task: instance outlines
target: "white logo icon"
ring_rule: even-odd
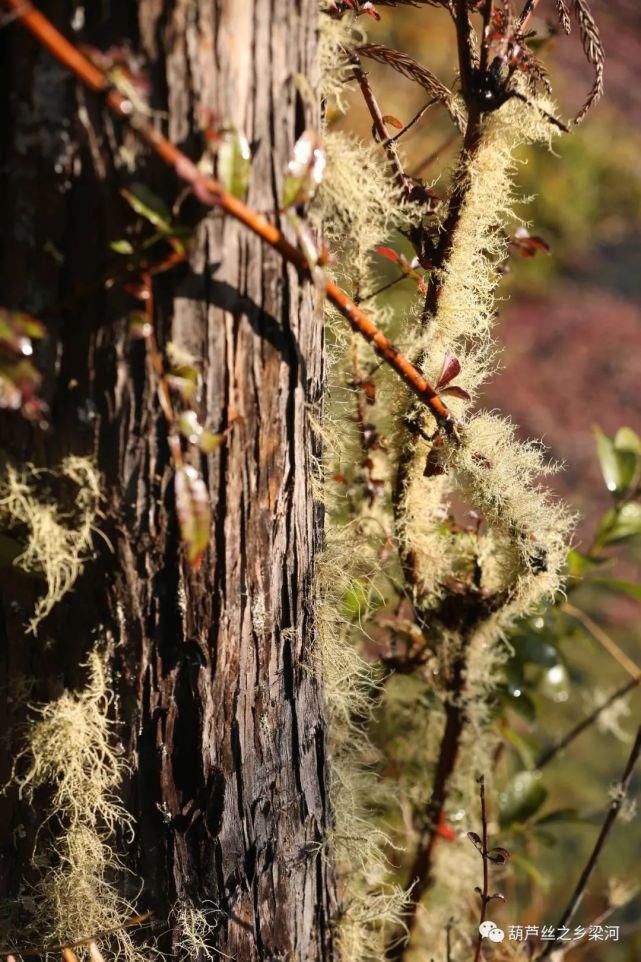
[[[503,941],[505,937],[504,931],[498,927],[495,923],[489,920],[485,920],[479,927],[479,934],[483,937],[488,937],[492,942],[499,943]]]

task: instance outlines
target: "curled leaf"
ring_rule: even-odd
[[[181,536],[188,563],[193,570],[198,570],[210,540],[211,518],[211,510],[207,488],[201,476],[192,465],[185,465],[177,468],[175,475],[175,501]]]
[[[498,864],[505,864],[510,859],[511,855],[510,851],[508,849],[501,847],[495,847],[487,852],[487,858],[491,861]]]
[[[468,832],[467,835],[468,838],[477,849],[480,852],[482,852],[482,847],[483,849],[481,837],[475,832]]]

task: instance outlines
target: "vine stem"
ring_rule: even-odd
[[[574,891],[562,916],[556,928],[563,930],[572,919],[584,895],[590,879],[596,867],[603,848],[620,811],[628,790],[632,774],[641,753],[641,727],[639,727],[619,785],[610,805],[593,849],[581,874]],[[558,943],[558,938],[547,944],[544,950],[537,958],[537,962],[548,957]]]
[[[10,11],[54,57],[92,91],[103,96],[107,107],[125,122],[191,189],[196,197],[205,205],[218,208],[241,223],[276,251],[305,277],[311,279],[311,269],[303,253],[290,243],[276,226],[225,190],[214,178],[203,176],[191,160],[151,124],[147,118],[134,108],[130,100],[113,87],[105,73],[89,60],[53,26],[51,22],[27,0],[0,0],[0,4]],[[416,397],[428,407],[437,421],[448,434],[457,437],[456,420],[433,386],[416,367],[338,285],[328,279],[325,288],[326,296],[356,332],[368,341],[379,355],[399,376]]]

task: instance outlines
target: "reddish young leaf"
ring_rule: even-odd
[[[439,390],[439,394],[442,396],[450,396],[458,398],[462,400],[469,401],[471,400],[469,393],[462,388],[456,385],[451,385]]]
[[[210,540],[211,518],[211,510],[207,488],[199,473],[190,465],[178,467],[175,474],[175,502],[182,540],[188,563],[194,572],[198,570]]]
[[[487,857],[489,860],[498,864],[505,864],[510,859],[511,855],[510,851],[502,847],[496,847],[487,852]]]
[[[477,849],[480,852],[482,852],[482,841],[480,837],[477,833],[471,831],[466,834],[468,838]]]
[[[382,119],[385,124],[393,127],[396,129],[403,129],[403,124],[399,119],[392,115],[383,115]]]
[[[394,263],[400,263],[402,255],[399,255],[396,251],[389,247],[385,246],[379,246],[375,248],[375,252],[381,256],[386,258]]]
[[[437,382],[437,388],[445,387],[448,384],[460,373],[461,367],[459,360],[449,351],[445,355]]]
[[[550,245],[540,236],[529,235],[528,229],[522,226],[516,229],[512,242],[513,246],[517,248],[522,257],[531,257],[535,256],[537,252],[542,252],[548,255],[551,253]]]
[[[381,17],[379,13],[375,9],[372,2],[370,0],[366,0],[360,7],[361,12],[365,12],[377,21],[380,21]]]

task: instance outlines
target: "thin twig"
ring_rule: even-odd
[[[601,853],[622,806],[628,790],[632,774],[641,753],[641,726],[638,731],[627,762],[619,785],[610,805],[594,847],[583,870],[566,908],[556,928],[563,930],[572,919],[584,895],[590,879],[597,865]],[[538,956],[538,961],[547,958],[559,942],[558,938],[547,944],[542,953]]]
[[[485,786],[485,780],[483,774],[478,778],[481,807],[482,833],[482,850],[481,852],[483,864],[483,886],[481,896],[481,906],[478,937],[474,959],[474,962],[479,962],[481,951],[483,937],[481,933],[481,927],[485,921],[486,917],[488,903],[490,899],[489,894],[489,870],[487,852],[488,852],[487,835],[487,820]]]
[[[446,962],[452,962],[451,943],[451,935],[452,929],[454,922],[454,918],[450,918],[446,926]]]
[[[527,0],[517,21],[518,29],[520,33],[523,33],[530,19],[534,13],[538,4],[539,0]]]
[[[458,132],[455,132],[438,148],[429,154],[419,163],[410,176],[416,178],[448,149],[456,142],[459,136]]]
[[[407,279],[408,275],[404,273],[388,282],[371,292],[366,294],[361,297],[354,297],[355,303],[360,304],[375,297],[388,290],[403,280]]]
[[[576,725],[564,736],[547,749],[540,755],[535,764],[536,769],[540,770],[548,764],[558,753],[562,751],[589,727],[596,722],[603,712],[618,700],[624,697],[636,688],[641,683],[641,672],[637,677],[632,679],[612,694],[601,704],[596,707],[589,715]]]
[[[88,88],[103,96],[109,109],[131,127],[180,178],[189,185],[196,197],[205,205],[219,208],[245,226],[275,250],[304,276],[310,279],[311,269],[303,253],[291,244],[274,224],[225,191],[215,179],[201,175],[194,163],[171,142],[152,126],[148,119],[135,109],[131,102],[112,86],[107,76],[93,64],[51,24],[49,20],[31,4],[22,0],[0,0],[34,36],[44,46]],[[348,295],[331,280],[327,280],[325,291],[328,299],[349,323],[351,327],[368,341],[389,366],[393,368],[408,387],[430,410],[440,425],[449,433],[456,436],[456,421],[432,385],[409,359],[405,357],[377,326],[354,302]]]
[[[412,128],[422,117],[429,108],[439,102],[436,98],[432,98],[420,108],[407,124],[397,133],[383,142],[383,146],[387,146],[390,144],[394,144]]]
[[[373,123],[373,129],[377,138],[385,150],[396,180],[407,196],[411,192],[412,183],[406,174],[397,153],[394,140],[389,138],[388,131],[384,121],[382,112],[370,84],[368,75],[362,65],[360,58],[355,52],[350,52],[350,58],[353,68],[353,73],[358,83]]]
[[[560,609],[582,624],[588,631],[631,677],[638,680],[641,675],[641,669],[635,664],[612,638],[587,614],[567,601]]]

